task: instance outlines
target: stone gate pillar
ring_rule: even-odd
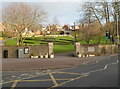
[[[75,50],[76,54],[78,52],[80,52],[80,43],[75,43]]]
[[[51,57],[49,58],[54,58],[53,45],[53,43],[48,43],[48,55]]]
[[[80,43],[75,43],[74,46],[75,51],[74,56],[77,56],[77,53],[81,52],[80,51]]]

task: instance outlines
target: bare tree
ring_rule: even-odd
[[[57,24],[53,24],[49,27],[51,28],[51,32],[55,35],[56,35],[57,29]]]
[[[101,33],[100,36],[99,37],[101,38],[98,39],[102,38],[100,37],[101,35],[102,36],[101,34],[104,32],[109,31],[114,38],[116,33],[117,29],[116,31],[117,27],[116,29],[117,25],[116,24],[118,23],[117,20],[118,22],[117,18],[118,20],[117,16],[119,12],[119,8],[120,6],[119,2],[107,2],[106,0],[102,2],[88,2],[83,4],[81,12],[83,15],[83,16],[80,21],[82,25],[83,24],[88,24],[89,26],[89,23],[93,22],[98,21],[100,25]],[[103,23],[104,20],[104,25]]]
[[[111,2],[102,2],[103,11],[102,8],[100,14],[101,12],[101,14],[104,18],[106,22],[104,26],[103,28],[102,26],[103,29],[109,31],[109,32],[114,39],[115,41],[116,39],[116,37],[119,32],[118,32],[117,28],[118,28],[117,24],[118,24],[119,17],[117,17],[120,11],[119,10],[119,6],[120,8],[119,2],[113,2],[115,1]]]
[[[6,30],[11,30],[16,32],[18,34],[17,38],[18,38],[19,45],[23,43],[24,39],[24,36],[23,38],[22,34],[25,30],[25,28],[28,28],[28,30],[32,29],[35,25],[36,26],[45,21],[46,17],[46,14],[43,9],[30,6],[29,4],[21,2],[17,3],[10,3],[7,7],[3,8],[3,12],[2,14],[3,18],[2,16],[4,26],[8,29]]]
[[[118,25],[120,22],[120,2],[114,2],[112,3],[113,11],[112,13],[113,17],[114,23],[113,27],[114,26],[113,30],[114,32],[114,36],[113,34],[114,37],[119,36],[120,32],[120,25]],[[118,37],[118,39],[119,39],[119,38]]]
[[[79,30],[79,36],[78,36],[80,40],[84,40],[85,41],[89,44],[91,39],[95,38],[96,36],[97,40],[99,38],[99,34],[101,34],[99,22],[95,22],[93,23],[92,23],[88,25],[86,25]],[[98,44],[100,41],[101,40],[98,40]]]
[[[59,21],[56,15],[53,19],[53,22],[51,23],[59,25]]]
[[[88,43],[90,43],[90,41],[92,38],[97,36],[97,38],[100,38],[101,34],[102,34],[100,30],[100,27],[102,27],[101,19],[99,18],[101,18],[96,12],[96,8],[94,4],[90,2],[86,2],[88,3],[84,3],[82,7],[83,8],[85,9],[82,9],[82,15],[83,13],[82,17],[83,16],[80,21],[81,21],[82,27],[83,27],[82,30],[80,29],[82,31],[79,31],[80,35],[79,36],[81,40],[84,40]],[[98,40],[98,43],[100,43],[100,40]]]

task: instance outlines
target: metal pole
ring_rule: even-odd
[[[116,13],[117,17],[117,25],[116,23],[117,29],[117,44],[119,44],[119,30],[118,23],[119,15],[117,14]]]
[[[75,21],[74,23],[74,40],[75,38],[74,42],[76,42],[76,34],[75,25]]]

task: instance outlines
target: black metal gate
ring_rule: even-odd
[[[4,58],[8,58],[8,50],[4,50]]]

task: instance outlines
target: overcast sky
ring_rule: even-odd
[[[47,13],[48,18],[48,22],[45,24],[49,24],[54,23],[54,18],[56,18],[59,24],[62,25],[67,24],[71,24],[72,26],[73,22],[74,22],[79,19],[78,7],[79,8],[80,7],[80,3],[82,2],[30,2],[30,4],[37,5],[37,6],[41,6]],[[4,6],[2,7],[7,6],[7,2],[2,4]]]
[[[96,0],[1,0],[4,2],[17,2],[15,1],[20,2],[24,2],[22,1],[31,2],[29,3],[37,5],[40,6],[38,5],[42,6],[43,10],[44,8],[45,10],[48,14],[48,20],[47,24],[53,23],[54,22],[53,19],[56,18],[58,19],[58,23],[61,25],[67,24],[71,24],[72,26],[73,22],[74,22],[80,18],[81,16],[79,15],[78,8],[80,8],[80,7],[83,2],[84,1],[90,1],[88,2],[92,1],[96,1]],[[0,6],[1,8],[1,4],[3,5],[5,5],[1,3],[0,2]],[[97,1],[101,1],[102,0],[98,0]]]
[[[47,2],[43,3],[37,3],[42,6],[48,14],[48,22],[50,23],[54,23],[54,19],[55,17],[58,21],[58,23],[62,25],[67,24],[73,24],[73,22],[75,22],[78,18],[79,20],[79,16],[78,9],[80,5],[80,3],[76,2]]]

